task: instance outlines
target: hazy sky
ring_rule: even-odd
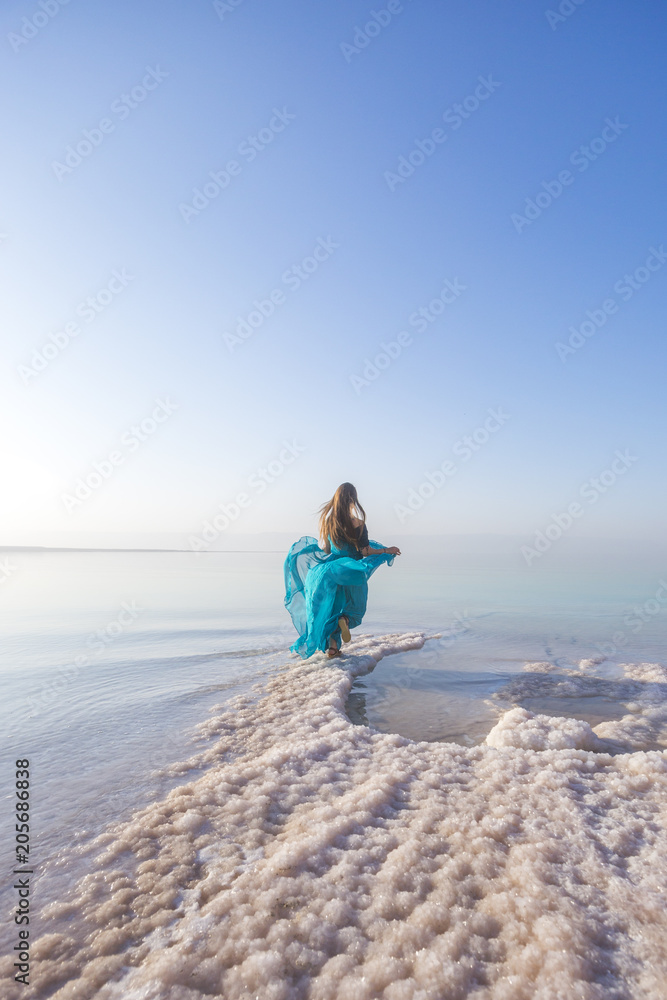
[[[665,6],[658,0],[543,3],[532,0],[382,0],[374,5],[342,0],[110,3],[46,0],[3,4],[0,26],[4,140],[0,253],[2,261],[2,542],[37,540],[47,532],[172,532],[186,539],[226,506],[231,531],[314,531],[314,511],[344,479],[356,483],[375,535],[490,532],[531,535],[575,504],[571,534],[665,539],[665,297],[667,270]]]

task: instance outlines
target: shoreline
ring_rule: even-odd
[[[68,984],[83,996],[109,1000],[139,993],[147,1000],[220,991],[230,1000],[255,992],[265,998],[350,997],[402,1000],[440,995],[525,1000],[548,988],[596,1000],[617,986],[639,1000],[658,1000],[667,969],[661,949],[667,922],[660,902],[667,859],[667,831],[657,821],[667,804],[667,754],[663,751],[595,752],[588,725],[514,710],[505,713],[485,744],[473,747],[417,742],[350,723],[343,708],[354,678],[370,671],[385,656],[424,646],[424,633],[355,638],[341,667],[324,666],[319,657],[287,664],[198,727],[201,737],[216,743],[165,771],[184,782],[97,839],[100,856],[82,898],[51,905],[48,919],[68,922],[57,943],[44,937],[27,997]],[[73,980],[65,971],[70,962],[79,970]]]

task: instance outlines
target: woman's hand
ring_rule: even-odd
[[[389,554],[396,555],[400,555],[401,553],[399,548],[395,546],[385,548],[385,552]]]

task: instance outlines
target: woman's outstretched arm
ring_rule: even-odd
[[[367,546],[361,550],[362,556],[367,557],[365,556],[376,554],[387,554],[400,555],[400,549],[395,546],[377,549]]]

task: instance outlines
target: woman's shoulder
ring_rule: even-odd
[[[351,519],[354,526],[358,528],[359,527],[364,523],[362,520],[352,515]]]

